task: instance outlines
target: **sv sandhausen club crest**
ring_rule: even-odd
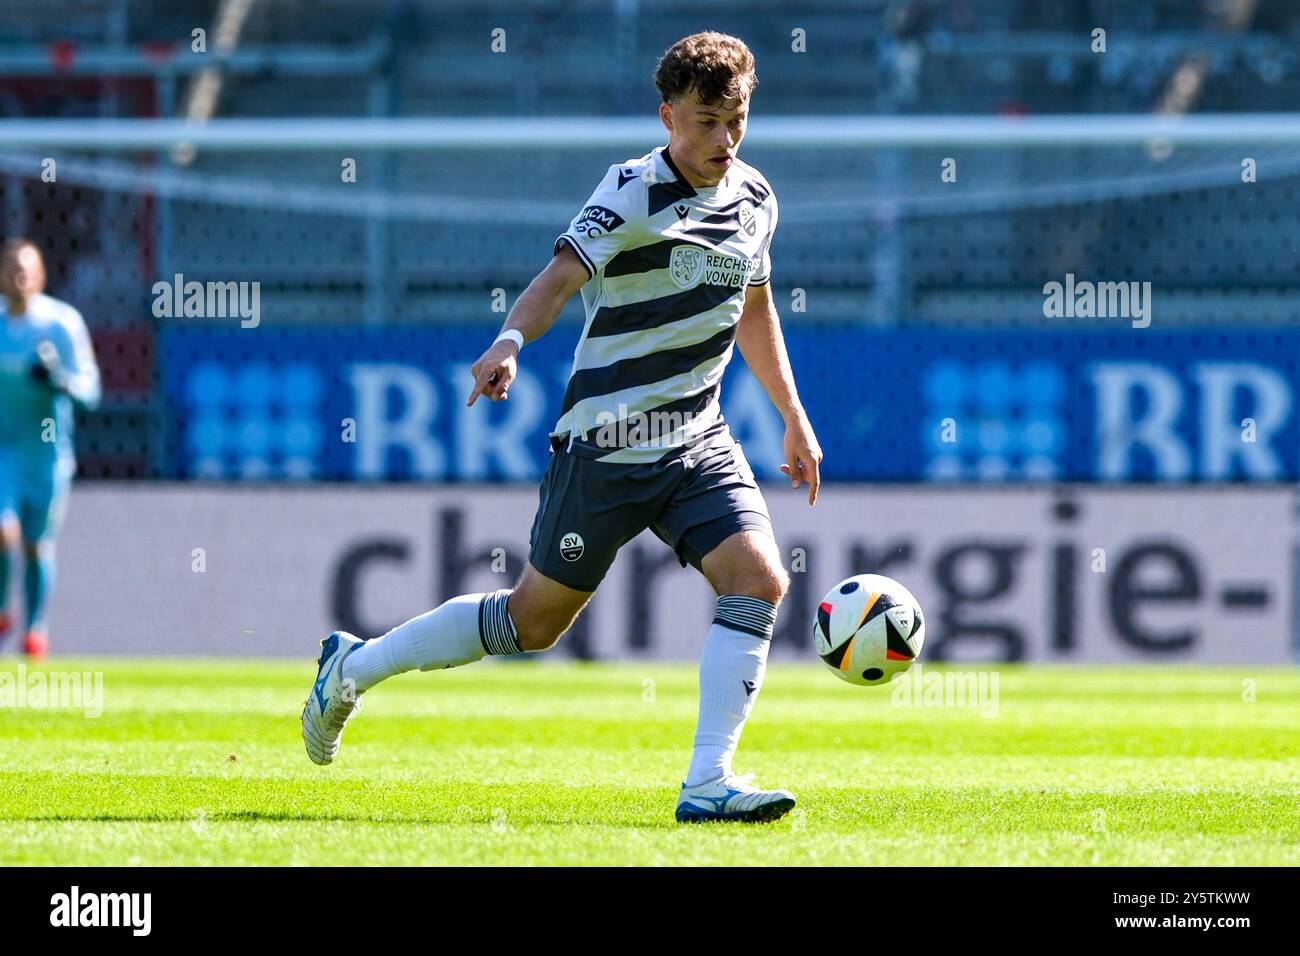
[[[575,532],[567,532],[561,537],[559,548],[561,554],[565,561],[570,562],[576,561],[584,554],[585,544],[581,535]]]
[[[755,212],[752,204],[749,200],[745,200],[740,203],[738,214],[740,223],[746,234],[751,237],[756,235],[757,226]]]
[[[692,286],[697,283],[703,272],[704,264],[704,251],[698,247],[687,245],[678,245],[672,251],[669,264],[670,275],[675,284],[684,289]]]

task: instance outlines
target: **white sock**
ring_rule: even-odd
[[[718,598],[714,622],[709,631],[700,662],[700,705],[692,759],[686,780],[687,786],[694,786],[732,774],[732,761],[744,724],[752,709],[762,683],[776,612],[775,605],[761,599],[740,595],[724,595]]]
[[[350,655],[343,664],[343,678],[356,681],[356,693],[362,693],[384,679],[417,668],[423,671],[453,667],[477,661],[489,654],[519,654],[516,631],[507,610],[508,588],[496,592],[464,595],[453,598],[434,609],[396,627],[383,636],[368,641]]]

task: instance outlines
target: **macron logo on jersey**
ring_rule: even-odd
[[[617,213],[603,206],[593,205],[584,208],[577,217],[574,226],[574,231],[591,239],[613,231],[624,224],[625,220]]]

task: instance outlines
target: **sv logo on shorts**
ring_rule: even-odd
[[[585,548],[583,539],[579,534],[571,532],[563,535],[560,540],[559,550],[565,560],[571,562],[578,560],[584,552]]]

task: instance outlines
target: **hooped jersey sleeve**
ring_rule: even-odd
[[[775,194],[773,191],[767,200],[770,205],[770,225],[767,236],[764,242],[760,265],[748,282],[748,286],[760,286],[769,282],[771,278],[771,269],[770,248],[778,222],[778,207]]]
[[[646,218],[646,193],[640,175],[625,163],[612,166],[564,233],[557,238],[553,249],[557,252],[564,243],[572,247],[593,278],[619,250],[627,247],[630,239],[640,231],[641,222]]]

